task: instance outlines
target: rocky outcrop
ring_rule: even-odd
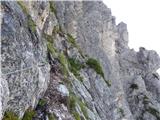
[[[25,110],[30,106],[34,107],[37,103],[39,98],[44,94],[44,92],[47,88],[49,80],[49,75],[50,67],[46,60],[47,58],[47,49],[41,34],[41,31],[36,28],[33,20],[29,13],[25,13],[24,7],[23,10],[20,5],[15,2],[2,2],[2,28],[1,30],[2,34],[1,45],[2,43],[1,53],[2,61],[1,59],[2,69],[1,67],[2,75],[2,81],[6,84],[2,86],[2,108],[3,112],[8,109],[14,111],[22,117]]]
[[[156,71],[160,66],[160,59],[158,54],[154,51],[146,49],[142,47],[136,52],[128,47],[128,38],[127,25],[123,22],[116,25],[115,21],[115,17],[111,15],[111,10],[100,1],[55,1],[49,2],[45,1],[33,2],[28,2],[17,1],[13,2],[1,2],[2,26],[1,31],[2,35],[1,42],[1,72],[1,105],[0,109],[1,119],[3,115],[3,120],[17,116],[24,120],[28,119],[39,120],[50,120],[54,119],[61,120],[143,120],[160,120],[160,78]]]

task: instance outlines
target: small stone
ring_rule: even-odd
[[[58,92],[60,92],[63,98],[64,97],[69,96],[69,92],[66,86],[62,84],[60,84],[57,88]]]

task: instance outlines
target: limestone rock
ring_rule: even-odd
[[[128,36],[127,25],[122,22],[116,25],[114,16],[112,16],[111,11],[102,1],[28,1],[3,1],[1,5],[1,55],[0,110],[0,119],[4,116],[5,112],[12,111],[21,119],[27,109],[33,109],[35,113],[33,120],[47,120],[53,117],[57,120],[105,120],[160,120],[160,78],[156,71],[160,66],[160,57],[155,51],[146,49],[142,47],[137,52],[128,47]],[[86,61],[91,60],[90,65]]]

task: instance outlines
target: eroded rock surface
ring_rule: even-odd
[[[128,47],[128,36],[127,25],[122,22],[116,25],[114,16],[112,16],[111,11],[102,1],[57,1],[51,2],[45,1],[31,2],[27,1],[11,2],[5,2],[1,3],[1,14],[2,18],[1,27],[1,94],[1,107],[0,111],[1,115],[1,119],[6,119],[8,111],[16,114],[20,118],[26,117],[28,111],[34,111],[30,119],[37,120],[50,120],[54,119],[59,120],[141,120],[160,120],[160,78],[156,71],[160,66],[160,59],[158,54],[152,50],[147,50],[142,47],[137,52]]]

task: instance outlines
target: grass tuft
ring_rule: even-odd
[[[65,77],[68,76],[68,68],[67,70],[68,64],[67,59],[63,53],[60,53],[58,59],[59,57],[60,64],[61,62],[62,68],[61,69]]]
[[[18,116],[14,113],[10,111],[6,111],[2,120],[19,120]]]
[[[54,115],[54,114],[49,113],[48,115],[48,119],[51,120],[56,120],[55,116]]]
[[[36,32],[36,26],[35,22],[34,22],[29,14],[28,10],[25,6],[24,2],[22,1],[17,1],[17,2],[21,8],[23,12],[27,15],[27,20],[28,18],[27,23],[27,24],[31,31],[34,33]]]
[[[70,95],[69,97],[68,104],[69,109],[71,112],[75,110],[76,104],[76,97],[74,95]]]
[[[124,111],[122,108],[118,108],[118,111],[121,115],[123,118],[125,116]]]
[[[87,120],[89,119],[87,110],[85,106],[87,106],[81,101],[79,101],[79,103],[81,110],[83,114]]]
[[[110,87],[112,85],[111,80],[105,80],[106,84]]]
[[[59,26],[58,25],[54,26],[54,27],[52,31],[53,36],[54,35],[58,33],[59,31]]]
[[[28,16],[28,25],[31,31],[34,33],[36,32],[36,25],[34,21],[32,20],[31,16]]]
[[[100,64],[96,59],[90,58],[89,58],[86,63],[90,68],[94,69],[97,73],[98,74],[102,76],[104,79],[104,74],[102,68]]]
[[[77,46],[76,42],[74,37],[73,39],[73,36],[69,34],[67,34],[67,39],[74,47],[78,47]]]
[[[149,103],[150,102],[148,97],[145,95],[143,98],[143,104],[145,104],[145,105]]]
[[[147,109],[148,112],[157,118],[157,120],[160,120],[160,112],[154,108],[150,107]]]
[[[51,42],[47,42],[47,47],[49,54],[50,52],[52,56],[53,54],[53,57],[56,57],[56,49],[54,48],[52,43]]]
[[[57,53],[55,52],[57,52],[55,48],[54,47],[54,43],[53,45],[54,42],[52,36],[48,35],[44,33],[44,35],[43,33],[44,37],[47,41],[47,49],[50,54],[54,56],[52,57],[56,57],[57,55]]]
[[[79,45],[76,44],[76,40],[75,39],[72,35],[68,33],[67,35],[67,39],[69,43],[71,43],[72,46],[77,48],[80,54],[84,59],[86,57],[84,56],[82,51],[79,46]]]
[[[83,68],[85,67],[85,65],[80,63],[81,62],[77,60],[72,58],[68,58],[69,67],[70,71],[77,77],[77,80],[78,78],[81,82],[83,79],[80,75],[79,71]]]
[[[74,112],[72,113],[75,119],[76,120],[81,120],[81,118],[78,112]]]
[[[56,9],[55,5],[53,1],[49,1],[50,9],[50,11],[54,13],[56,15],[57,12]]]
[[[26,110],[26,111],[22,119],[23,120],[32,120],[32,119],[35,115],[36,114],[34,110],[30,109]]]
[[[76,120],[81,120],[80,117],[79,113],[76,111],[76,105],[79,105],[81,110],[81,111],[86,119],[87,120],[89,119],[88,114],[86,107],[86,104],[81,101],[78,97],[73,94],[75,93],[70,93],[70,95],[68,99],[68,107],[70,111]]]
[[[134,83],[132,84],[131,84],[130,88],[133,89],[138,89],[138,85]]]
[[[17,1],[17,2],[21,8],[24,13],[28,15],[28,10],[25,6],[23,1]]]
[[[39,104],[37,105],[42,107],[47,104],[47,101],[43,99],[40,99],[38,103]]]
[[[49,42],[53,43],[53,39],[51,35],[48,35],[44,33],[43,36],[44,34],[45,39]]]
[[[55,36],[57,34],[58,34],[62,37],[64,37],[65,34],[62,30],[61,26],[60,25],[56,25],[56,27],[55,25],[52,31],[52,35]]]

